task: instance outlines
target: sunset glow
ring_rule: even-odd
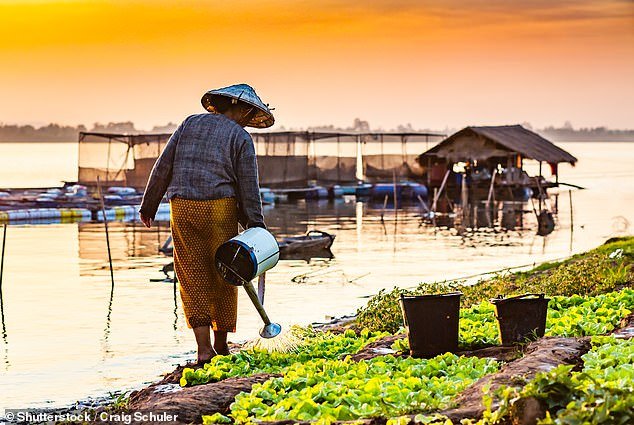
[[[198,99],[206,89],[246,81],[256,88],[265,101],[276,107],[277,126],[298,127],[322,124],[349,125],[356,116],[387,129],[408,122],[417,128],[459,127],[470,124],[499,124],[529,121],[537,126],[559,125],[568,120],[577,126],[634,127],[634,4],[629,1],[531,1],[518,3],[503,1],[382,1],[354,2],[339,0],[316,2],[292,1],[235,1],[228,3],[205,1],[0,1],[0,93],[0,123],[51,122],[70,124],[132,120],[142,129],[180,119],[201,110]]]

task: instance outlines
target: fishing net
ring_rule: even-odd
[[[128,186],[143,189],[153,165],[169,138],[171,134],[139,135],[123,135],[104,133],[79,133],[78,183],[88,186],[96,186],[98,176],[105,186]]]
[[[361,135],[363,173],[367,181],[391,181],[395,176],[398,180],[407,179],[420,179],[424,171],[416,160],[419,155],[440,141],[442,135],[406,133],[395,134],[391,133],[377,133]]]
[[[304,186],[309,178],[309,158],[308,154],[309,140],[308,133],[298,132],[283,132],[279,133],[253,133],[252,137],[256,148],[260,185],[268,187],[297,186]]]

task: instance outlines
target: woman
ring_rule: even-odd
[[[218,246],[236,235],[239,221],[244,227],[264,227],[254,144],[245,126],[264,128],[274,125],[274,117],[252,88],[244,83],[206,92],[202,99],[203,107],[210,112],[190,116],[183,121],[171,137],[153,167],[145,191],[139,213],[141,221],[149,228],[165,192],[170,200],[175,272],[178,279],[187,325],[193,329],[198,348],[198,363],[203,364],[217,354],[228,355],[227,332],[235,332],[237,316],[237,288],[225,282],[214,267],[214,255]],[[214,341],[211,345],[210,328],[214,333]]]

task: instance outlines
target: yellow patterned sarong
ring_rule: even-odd
[[[181,297],[188,327],[211,326],[213,330],[235,332],[237,317],[237,287],[226,283],[217,271],[214,262],[215,251],[223,243],[237,235],[238,224],[236,199],[232,197],[215,200],[191,200],[175,197],[170,200],[171,214],[171,229],[174,247],[174,267],[180,286]]]

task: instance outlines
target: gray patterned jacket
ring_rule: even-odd
[[[166,192],[168,199],[178,197],[186,199],[207,200],[235,197],[239,205],[239,220],[244,227],[265,227],[262,211],[255,148],[251,137],[247,131],[234,121],[220,114],[203,113],[190,116],[184,120],[170,138],[163,151],[153,167],[145,190],[140,210],[142,214],[154,218],[161,200]]]

